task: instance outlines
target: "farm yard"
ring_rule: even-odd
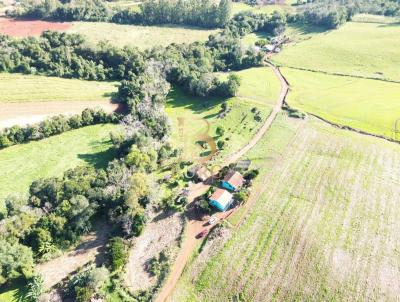
[[[312,118],[300,123],[281,116],[260,145],[247,156],[263,167],[258,186],[262,187],[261,198],[257,200],[240,227],[213,257],[201,263],[194,260],[186,270],[176,290],[168,301],[227,301],[233,299],[249,301],[284,300],[346,301],[355,299],[395,301],[399,299],[399,281],[400,265],[398,260],[398,200],[394,197],[400,194],[398,173],[393,173],[400,165],[399,146],[379,139],[362,136],[346,131],[333,128]],[[266,165],[259,163],[261,157]],[[285,138],[290,140],[278,143]]]
[[[226,100],[218,98],[210,98],[206,100],[191,97],[176,89],[171,92],[167,101],[166,111],[170,118],[173,127],[172,140],[179,146],[185,146],[185,158],[190,159],[208,156],[210,151],[209,149],[202,149],[197,143],[200,139],[201,134],[209,129],[207,133],[217,141],[222,139],[226,142],[223,150],[220,150],[215,160],[221,159],[244,146],[260,127],[268,115],[279,93],[280,88],[279,82],[271,69],[266,67],[243,70],[237,73],[241,79],[241,85],[236,97],[231,98]],[[216,136],[216,130],[220,125],[225,129],[226,133],[223,137]],[[222,102],[226,104],[229,111],[226,115],[221,115],[222,110],[221,106]],[[181,136],[179,129],[182,126],[184,130],[184,137]],[[225,76],[223,73],[219,75],[222,80]],[[251,112],[254,107],[256,111]],[[255,116],[259,116],[260,120]]]
[[[0,173],[0,201],[1,199],[0,209],[3,209],[3,200],[10,194],[26,194],[31,182],[39,178],[54,177],[61,176],[65,170],[84,164],[89,164],[98,167],[104,167],[113,156],[109,139],[109,132],[117,130],[117,126],[113,125],[96,125],[74,130],[43,140],[22,145],[12,146],[0,151],[1,172]]]

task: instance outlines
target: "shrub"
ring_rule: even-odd
[[[128,253],[126,245],[122,237],[114,237],[110,239],[107,250],[107,253],[109,257],[110,262],[110,266],[113,271],[115,271],[121,268],[127,263],[128,257]]]

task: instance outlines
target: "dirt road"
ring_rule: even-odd
[[[207,227],[208,230],[211,226],[204,226],[204,221],[190,219],[189,221],[185,239],[181,250],[178,255],[167,280],[154,302],[164,302],[173,291],[184,269],[186,264],[196,247],[198,242],[200,239],[196,239],[197,234]],[[280,112],[289,89],[288,84],[282,75],[278,68],[269,63],[265,63],[272,69],[279,80],[281,85],[281,89],[280,94],[269,116],[263,125],[249,143],[240,150],[227,158],[224,163],[223,166],[237,161],[256,145],[266,132],[270,128],[278,113]],[[190,188],[190,201],[208,190],[209,186],[202,183],[199,183]],[[219,213],[218,219],[224,219],[232,213],[232,210],[225,213]]]

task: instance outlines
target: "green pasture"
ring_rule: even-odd
[[[352,301],[357,297],[362,301],[397,301],[398,295],[397,287],[399,283],[395,277],[400,270],[398,251],[400,247],[398,217],[400,210],[396,202],[399,192],[400,175],[395,172],[400,163],[400,147],[396,144],[332,127],[311,117],[306,120],[291,119],[281,114],[261,142],[244,157],[253,160],[253,167],[258,167],[261,172],[252,190],[256,197],[240,227],[231,229],[232,236],[226,243],[211,247],[212,254],[201,255],[193,260],[183,274],[169,301]],[[395,278],[383,279],[385,275]]]
[[[349,22],[336,30],[321,32],[317,27],[313,33],[312,27],[308,27],[302,34],[302,28],[290,28],[288,35],[295,34],[295,42],[285,46],[282,52],[272,58],[273,62],[279,65],[304,69],[317,71],[321,71],[333,74],[342,74],[362,77],[373,78],[396,81],[400,81],[400,58],[399,54],[400,44],[400,27],[399,23],[384,24],[378,23],[369,23]]]
[[[282,68],[283,73],[289,82],[291,89],[288,96],[287,101],[290,106],[319,116],[334,123],[347,126],[375,134],[395,139],[400,140],[400,122],[398,126],[398,134],[395,133],[395,124],[398,119],[400,121],[400,84],[376,80],[356,78],[352,77],[328,75],[316,72],[303,71],[287,68]]]
[[[254,68],[238,72],[242,82],[238,95],[239,96],[228,99],[216,98],[210,98],[204,99],[191,97],[183,93],[179,90],[175,89],[170,93],[166,108],[166,111],[170,118],[173,129],[172,139],[178,147],[183,148],[185,158],[189,160],[199,160],[210,155],[210,148],[203,149],[197,142],[202,140],[201,135],[207,135],[213,139],[215,143],[221,140],[225,141],[225,148],[219,152],[218,158],[223,158],[223,156],[230,154],[244,146],[255,134],[269,114],[272,106],[275,102],[280,90],[279,82],[270,68],[264,67],[262,68]],[[216,128],[221,125],[225,130],[225,134],[221,137],[216,135]],[[255,114],[252,110],[254,107],[260,112],[261,121],[256,121]],[[229,109],[225,115],[221,115],[222,110],[221,105],[225,102]],[[227,75],[221,74],[221,79]]]
[[[232,5],[232,15],[234,15],[241,12],[250,11],[254,13],[260,13],[271,14],[275,11],[283,12],[286,11],[291,11],[294,9],[289,5],[261,5],[251,6],[247,4],[240,2],[233,2]]]
[[[114,92],[117,90],[116,83],[78,80],[74,79],[63,79],[54,77],[50,77],[31,75],[0,73],[0,102],[24,102],[47,101],[63,101],[67,100],[74,101],[90,101],[109,100]]]
[[[88,164],[98,167],[105,166],[108,161],[113,158],[113,152],[110,148],[111,144],[109,137],[110,132],[117,129],[116,125],[107,124],[85,127],[80,129],[74,130],[46,139],[26,144],[9,147],[0,151],[0,160],[1,164],[0,179],[0,209],[3,205],[2,200],[10,194],[26,194],[31,182],[39,178],[56,176],[60,176],[68,169],[84,164]]]
[[[166,46],[172,43],[182,44],[183,43],[189,43],[197,41],[206,41],[209,35],[217,33],[219,30],[208,30],[194,27],[170,25],[160,26],[145,26],[125,25],[101,22],[74,22],[72,27],[67,31],[71,33],[78,33],[84,35],[90,45],[95,45],[101,41],[107,41],[113,45],[120,47],[127,46],[134,46],[141,49],[145,49],[157,46]]]

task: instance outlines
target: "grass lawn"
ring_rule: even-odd
[[[303,41],[286,46],[282,52],[272,58],[272,61],[279,65],[326,72],[331,73],[400,81],[400,58],[399,54],[400,44],[400,24],[361,23],[355,22],[349,22],[336,30],[319,33],[317,28],[316,33],[308,34],[308,38]]]
[[[313,118],[305,120],[296,120],[280,115],[266,136],[246,157],[254,160],[253,164],[262,169],[252,194],[259,194],[241,226],[233,231],[232,237],[223,245],[211,249],[212,253],[209,257],[198,257],[185,271],[169,301],[380,301],[398,301],[400,262],[399,258],[400,242],[400,227],[398,220],[400,213],[398,198],[400,191],[400,174],[396,172],[400,166],[400,146],[380,139],[365,136],[332,127]]]
[[[203,149],[195,142],[202,140],[200,135],[205,133],[212,137],[214,141],[225,140],[225,147],[219,154],[217,158],[221,158],[226,155],[230,154],[244,146],[257,131],[261,127],[262,123],[266,118],[279,93],[280,86],[278,81],[270,68],[264,67],[262,68],[254,68],[238,72],[242,80],[241,88],[238,96],[226,100],[218,98],[205,99],[189,97],[178,90],[173,90],[170,94],[167,104],[166,111],[171,120],[173,128],[173,133],[172,138],[175,144],[184,149],[184,156],[189,160],[199,159],[210,154],[210,149]],[[221,110],[221,103],[226,102],[230,111],[223,117],[218,117]],[[225,132],[224,137],[218,137],[215,132],[217,126],[224,126]],[[250,110],[255,107],[259,110],[262,121],[256,121],[254,117],[255,114]],[[183,132],[178,130],[183,128]],[[221,77],[226,76],[222,74]]]
[[[400,84],[368,79],[363,79],[351,77],[328,75],[316,72],[302,71],[283,67],[282,72],[290,83],[291,89],[287,99],[289,105],[300,110],[312,113],[337,124],[345,125],[375,134],[382,135],[391,138],[400,140],[400,126],[398,130],[397,139],[395,136],[395,122],[400,119],[400,104],[399,100],[400,92]]]
[[[54,77],[50,77],[31,75],[0,73],[0,102],[24,102],[47,101],[63,101],[67,100],[74,101],[93,101],[108,100],[111,98],[111,94],[117,90],[116,83],[106,82],[87,81],[72,79],[63,79]]]
[[[99,41],[107,40],[112,44],[119,47],[126,46],[135,46],[141,49],[150,48],[156,46],[166,46],[172,43],[189,43],[197,41],[206,41],[209,35],[217,33],[219,30],[207,30],[193,27],[168,25],[164,26],[146,26],[124,25],[110,23],[94,22],[74,22],[73,27],[67,31],[71,33],[77,33],[85,35],[90,45],[96,45]]]
[[[110,149],[111,145],[108,134],[119,126],[107,124],[85,127],[80,129],[74,130],[43,140],[26,144],[13,146],[0,151],[1,172],[0,173],[0,211],[3,206],[3,201],[6,196],[10,194],[26,194],[31,182],[39,178],[57,176],[61,176],[65,170],[84,164],[89,164],[99,167],[104,166],[113,157],[113,153]]]

